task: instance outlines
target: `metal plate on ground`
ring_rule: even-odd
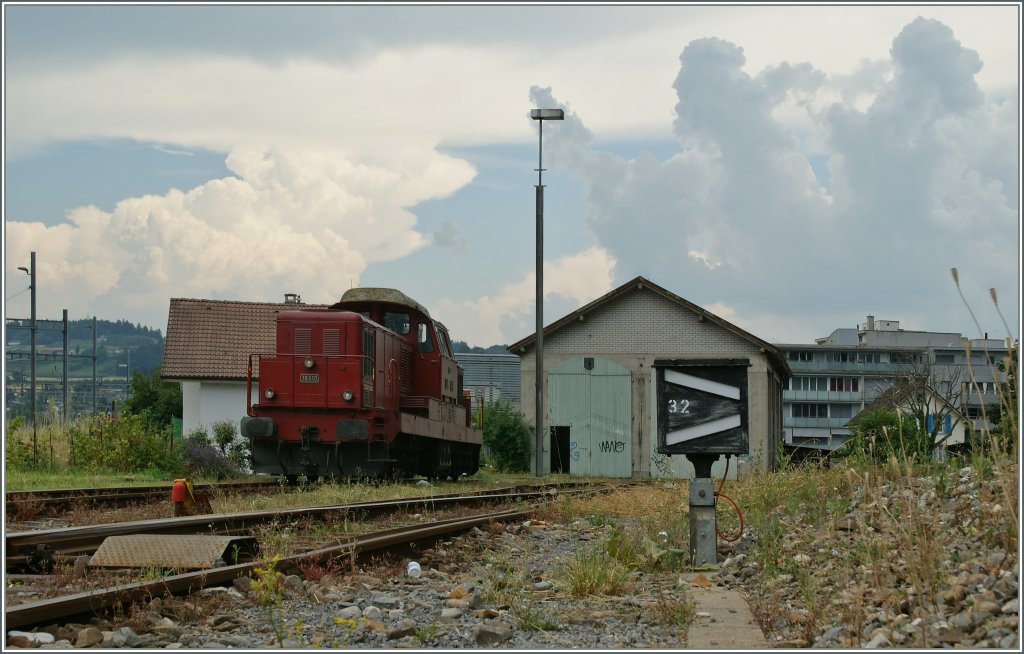
[[[95,552],[89,563],[89,567],[155,567],[177,569],[207,569],[252,560],[258,556],[259,546],[255,538],[235,536],[184,535],[124,535],[108,537]]]

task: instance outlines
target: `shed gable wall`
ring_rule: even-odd
[[[544,347],[545,354],[620,354],[624,353],[661,354],[676,356],[731,357],[746,355],[759,358],[763,356],[756,345],[708,320],[700,321],[697,315],[651,290],[643,289],[626,294],[586,315],[584,321],[567,325],[549,336],[545,334]]]

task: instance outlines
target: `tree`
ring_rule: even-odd
[[[179,384],[163,381],[160,377],[160,368],[156,367],[148,376],[138,371],[133,371],[131,379],[129,396],[124,405],[127,412],[144,416],[149,424],[159,427],[167,426],[172,422],[172,418],[181,418],[183,413],[183,399]]]
[[[917,419],[911,415],[893,409],[883,408],[867,409],[860,413],[851,424],[853,435],[844,445],[850,452],[878,461],[887,461],[892,454],[900,458],[906,458],[918,463],[927,463],[931,459],[933,437],[926,431],[920,428]]]
[[[531,452],[531,428],[525,421],[524,415],[508,402],[498,401],[489,405],[485,412],[483,441],[490,453],[491,461],[499,471],[514,472],[528,472]]]
[[[908,367],[905,378],[895,383],[889,398],[890,409],[907,413],[914,418],[931,445],[932,450],[943,445],[964,418],[959,408],[963,405],[964,386],[961,382],[964,372],[963,365],[920,363],[915,362]]]

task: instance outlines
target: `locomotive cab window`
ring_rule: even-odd
[[[421,322],[417,327],[417,349],[421,352],[433,352],[434,348],[429,329],[427,324]]]
[[[364,329],[363,342],[363,356],[362,373],[364,378],[368,379],[373,378],[375,346],[375,337],[372,329]]]
[[[410,331],[410,319],[408,313],[400,312],[396,312],[384,311],[384,326],[388,329],[402,335],[407,335]]]
[[[439,343],[440,351],[446,356],[454,358],[449,337],[445,328],[435,323]]]

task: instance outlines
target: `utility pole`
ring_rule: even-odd
[[[20,267],[18,269],[26,272],[30,278],[30,313],[30,390],[31,418],[33,433],[33,462],[38,461],[36,403],[36,332],[37,328],[36,317],[36,296],[37,292],[36,275],[36,252],[32,251],[30,259],[30,268]]]

